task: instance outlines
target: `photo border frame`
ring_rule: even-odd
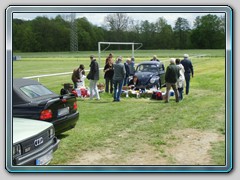
[[[65,6],[48,5],[44,6],[10,5],[5,12],[5,42],[6,46],[5,63],[5,73],[6,77],[5,82],[5,102],[6,106],[5,125],[5,166],[6,170],[12,173],[15,172],[86,172],[90,173],[97,172],[105,173],[108,172],[123,172],[140,173],[147,172],[151,173],[162,172],[170,173],[177,172],[222,172],[220,173],[229,172],[233,169],[233,92],[233,51],[232,47],[233,41],[233,12],[232,8],[226,5],[215,5],[199,6],[195,5],[183,6],[155,6],[151,5],[133,6],[128,5],[124,6],[123,5],[105,6],[107,5],[99,6],[83,6],[85,5],[77,6],[71,6],[63,5]],[[226,21],[226,34],[225,65],[225,114],[226,140],[225,138],[226,146],[226,162],[224,166],[187,166],[181,165],[177,166],[167,165],[168,166],[160,165],[142,165],[124,166],[101,165],[97,166],[93,165],[85,166],[12,166],[12,94],[12,80],[13,76],[12,59],[13,55],[12,48],[12,25],[13,13],[22,13],[20,12],[29,13],[67,13],[71,12],[82,13],[154,13],[194,13],[198,12],[203,13],[219,13],[217,12],[225,13]]]

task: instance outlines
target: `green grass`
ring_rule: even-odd
[[[171,50],[158,50],[154,51],[136,51],[136,63],[151,58],[153,54],[157,54],[163,60],[167,60],[171,57],[181,57],[185,52],[191,55],[200,54],[207,54],[207,57],[192,57],[192,60],[195,72],[195,77],[191,79],[190,96],[184,95],[184,100],[180,103],[175,103],[171,96],[170,103],[166,104],[162,101],[155,101],[145,98],[122,98],[121,103],[114,103],[111,95],[104,93],[100,94],[101,100],[97,101],[86,99],[78,99],[78,109],[80,113],[80,118],[75,128],[65,133],[60,136],[61,141],[58,149],[54,154],[54,158],[50,165],[58,165],[67,164],[87,152],[102,151],[109,148],[113,154],[117,154],[117,158],[110,161],[110,163],[121,163],[120,159],[137,152],[146,145],[151,147],[160,156],[168,159],[170,164],[174,162],[174,158],[166,154],[166,147],[173,146],[172,142],[177,142],[178,138],[171,134],[174,130],[195,129],[202,132],[213,132],[221,135],[225,135],[225,63],[224,50],[191,50],[183,51],[179,50],[175,51]],[[66,72],[70,72],[81,63],[85,64],[87,70],[89,63],[88,55],[98,53],[96,52],[81,52],[77,53],[20,53],[22,60],[13,62],[13,77],[21,77]],[[71,75],[64,75],[45,78],[40,78],[40,82],[53,91],[59,93],[63,83],[71,82]],[[225,161],[225,143],[221,141],[213,143],[213,148],[209,153],[212,158],[212,165],[223,165]],[[131,52],[127,51],[112,52],[118,56],[122,54],[125,58]],[[100,82],[104,82],[102,72]],[[171,135],[170,141],[165,135]],[[109,53],[105,51],[105,56]],[[165,87],[161,90],[165,91]],[[88,85],[88,80],[85,84]]]

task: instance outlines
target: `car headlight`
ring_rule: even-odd
[[[13,145],[13,157],[16,156],[17,156],[21,155],[22,151],[21,150],[21,145],[19,144],[15,144],[17,145]]]
[[[154,77],[153,76],[150,80],[150,83],[153,84],[160,78]]]
[[[51,138],[55,135],[55,131],[54,127],[51,127],[49,130],[49,138]]]

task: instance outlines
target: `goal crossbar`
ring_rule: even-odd
[[[104,51],[111,45],[132,45],[132,56],[134,59],[134,50],[137,50],[141,48],[143,45],[142,43],[126,42],[98,42],[98,56],[99,62],[100,64],[101,56],[101,45],[103,44],[107,44],[108,46],[102,51]],[[140,46],[136,49],[135,49],[135,45],[139,45]]]

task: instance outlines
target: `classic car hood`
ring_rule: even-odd
[[[147,81],[148,82],[150,78],[156,75],[157,74],[155,74],[151,72],[136,72],[135,74],[138,78],[140,82],[140,84],[145,85],[146,85]]]
[[[13,144],[19,142],[23,141],[27,138],[28,139],[38,134],[52,126],[52,124],[50,123],[37,120],[26,119],[22,118],[17,118],[13,117]]]

